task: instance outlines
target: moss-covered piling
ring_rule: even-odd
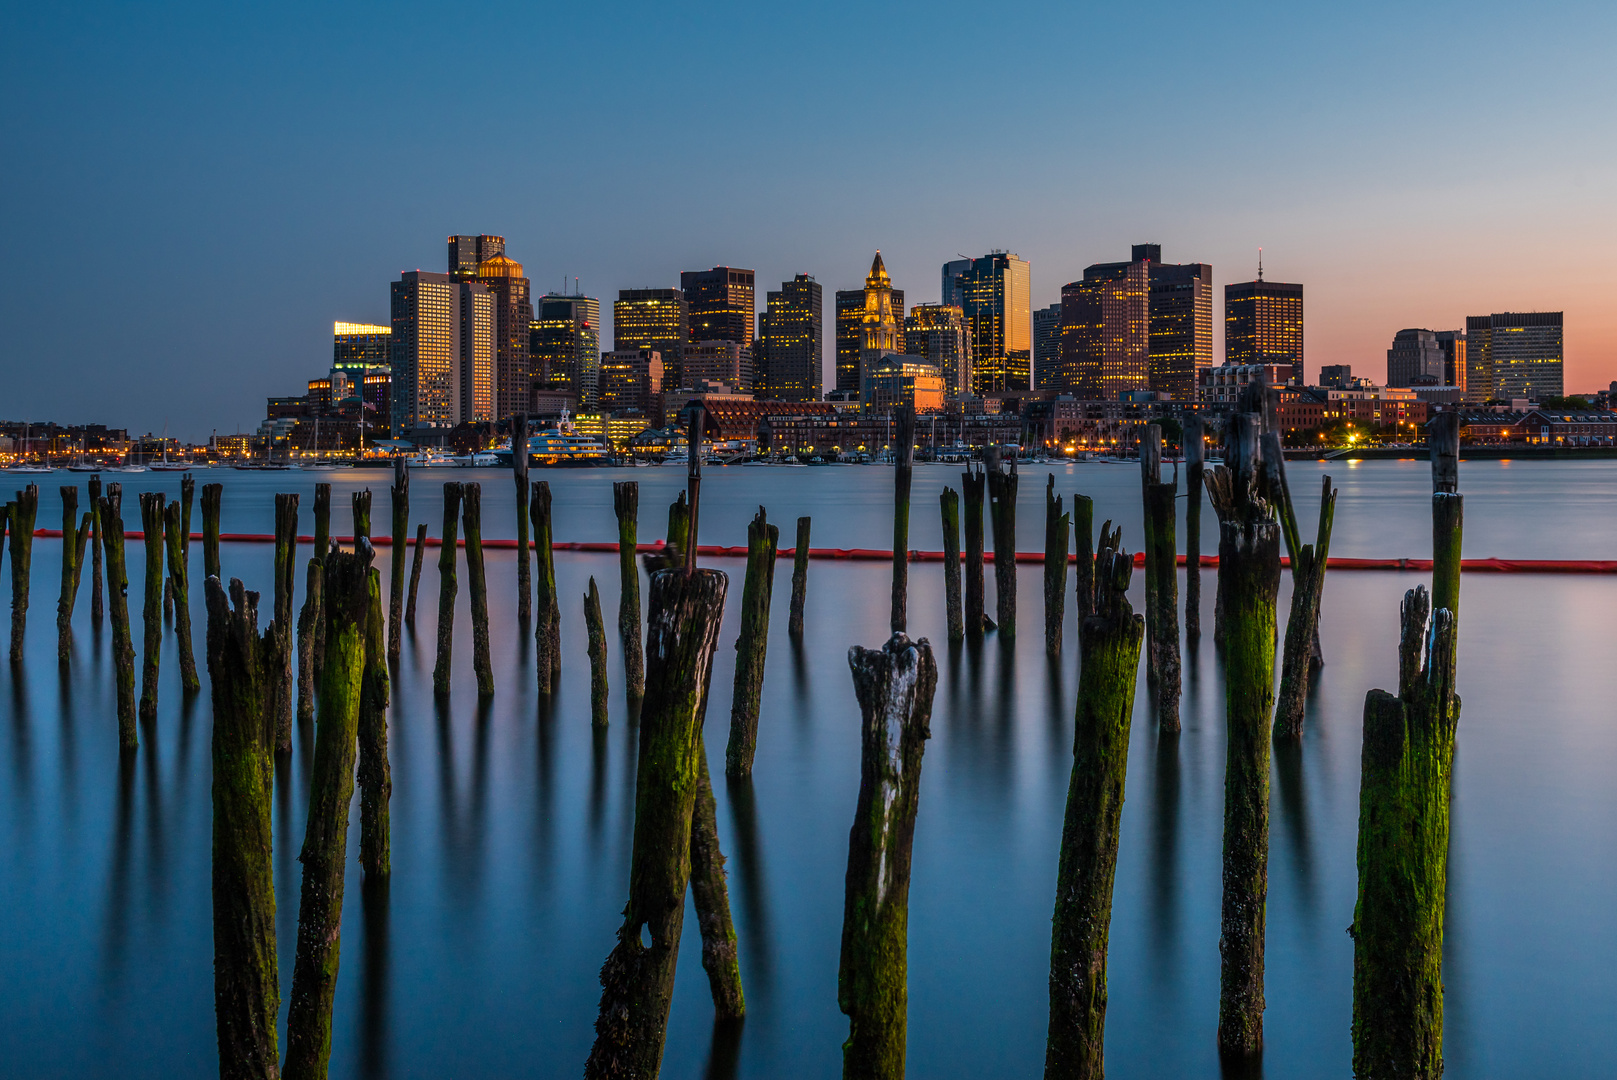
[[[480,698],[491,698],[495,693],[490,647],[487,584],[481,534],[480,483],[472,482],[463,485],[462,513],[473,636],[473,660]]]
[[[892,547],[893,570],[891,592],[890,630],[895,633],[907,628],[908,551],[910,507],[913,469],[915,414],[913,407],[899,406],[894,413],[895,426],[893,451],[895,465],[893,540]]]
[[[416,603],[424,558],[424,550],[427,545],[428,527],[424,522],[418,524],[413,546],[407,602],[404,621],[413,631],[415,624]]]
[[[221,508],[223,485],[216,483],[203,485],[201,505],[203,533],[204,577],[222,577],[220,553]]]
[[[644,693],[644,657],[641,629],[640,582],[636,554],[638,546],[638,505],[639,485],[637,481],[620,481],[613,484],[615,515],[618,527],[618,545],[620,580],[620,601],[618,615],[618,635],[623,649],[626,697],[631,701],[638,701]]]
[[[70,665],[73,645],[72,618],[94,516],[93,511],[85,514],[81,524],[77,519],[78,492],[76,486],[62,486],[60,492],[62,511],[62,575],[57,617],[59,667],[65,671]]]
[[[1046,645],[1047,655],[1060,656],[1063,639],[1064,607],[1070,533],[1070,518],[1063,510],[1063,498],[1054,494],[1054,476],[1050,473],[1047,478],[1044,565],[1044,598]]]
[[[31,578],[31,552],[38,511],[38,489],[36,484],[29,484],[17,493],[16,498],[7,504],[9,554],[11,559],[12,590],[11,609],[10,661],[14,666],[22,663]]]
[[[409,471],[407,459],[394,458],[394,481],[390,490],[391,540],[389,552],[389,586],[387,642],[387,659],[390,664],[397,663],[400,653],[406,579],[406,560],[409,525]],[[523,504],[519,503],[519,518],[522,514]]]
[[[519,627],[525,631],[531,623],[532,595],[531,562],[531,544],[528,513],[530,496],[527,414],[516,414],[511,421],[512,470],[516,502],[518,618]],[[614,483],[615,492],[619,484]]]
[[[591,574],[588,591],[583,596],[587,639],[587,649],[591,674],[591,713],[592,725],[596,727],[606,727],[608,723],[609,686],[607,672],[607,645],[599,594],[595,579]]]
[[[980,639],[985,630],[984,505],[986,471],[969,463],[962,475],[964,501],[963,530],[965,550],[964,572],[965,576],[964,609],[965,634],[973,640]]]
[[[158,685],[163,628],[162,613],[164,562],[165,496],[158,491],[139,494],[143,533],[144,571],[143,638],[141,692],[138,715],[143,722],[150,723],[156,720],[158,701]]]
[[[184,538],[187,527],[183,495],[182,501],[168,504],[165,511],[165,543],[168,566],[168,586],[174,600],[174,622],[177,655],[183,691],[188,695],[200,692],[201,686],[194,658],[189,596],[188,553]]]
[[[455,601],[459,592],[456,572],[458,519],[463,488],[459,482],[446,482],[443,487],[444,499],[443,521],[438,565],[440,576],[439,599],[436,633],[436,659],[434,671],[434,693],[441,697],[450,693],[451,683]]]
[[[272,627],[276,632],[277,673],[269,685],[275,734],[275,752],[288,755],[292,749],[292,729],[295,701],[295,691],[292,666],[293,616],[299,497],[296,493],[278,493],[275,497],[275,542],[273,588],[274,601]]]
[[[368,881],[390,875],[390,820],[391,774],[388,745],[388,712],[391,690],[384,632],[380,572],[373,567],[368,572],[364,670],[361,683],[357,733],[358,753],[357,777],[361,800],[360,863]]]
[[[960,496],[953,488],[945,487],[940,495],[945,593],[945,609],[948,641],[961,641],[965,635],[965,622],[962,608],[960,538]]]
[[[765,670],[773,576],[778,547],[779,528],[768,523],[765,510],[761,505],[748,528],[748,560],[743,590],[733,690],[731,724],[726,753],[726,776],[734,780],[750,777],[755,756],[761,694]]]
[[[552,499],[548,482],[540,481],[532,485],[529,510],[535,549],[536,661],[538,691],[543,694],[551,694],[558,685],[561,668],[560,643],[560,610],[554,569]]]
[[[1182,441],[1186,467],[1186,580],[1184,628],[1187,641],[1193,642],[1200,637],[1201,570],[1201,515],[1204,489],[1205,457],[1204,421],[1199,413],[1192,413],[1184,419]]]
[[[128,605],[128,579],[126,561],[124,524],[121,514],[121,484],[109,483],[100,504],[99,516],[104,557],[109,622],[112,636],[111,647],[115,673],[116,699],[121,751],[128,752],[137,749],[139,745],[135,691],[135,660]]]
[[[810,546],[811,519],[808,515],[797,518],[789,617],[789,635],[795,639],[800,639],[803,633]]]
[[[987,470],[988,505],[994,545],[993,555],[996,585],[996,605],[999,635],[1006,638],[1015,638],[1017,611],[1016,522],[1017,491],[1019,478],[1016,454],[1010,456],[1008,470],[1002,468],[997,447],[989,447],[987,453]]]

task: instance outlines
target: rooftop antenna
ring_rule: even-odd
[[[1262,255],[1262,249],[1260,245],[1258,249],[1258,281],[1263,282]]]

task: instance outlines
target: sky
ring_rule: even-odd
[[[8,6],[0,52],[0,418],[102,423],[189,438],[257,427],[267,396],[298,393],[330,366],[332,321],[388,321],[388,285],[403,269],[443,270],[448,233],[500,233],[540,293],[577,279],[608,310],[618,288],[677,285],[679,271],[725,264],[756,269],[759,292],[804,271],[831,290],[859,287],[876,248],[910,304],[938,300],[942,261],[1006,248],[1031,261],[1034,306],[1046,306],[1091,263],[1126,260],[1130,243],[1160,242],[1164,261],[1212,264],[1219,326],[1223,284],[1253,278],[1260,246],[1267,278],[1305,284],[1307,374],[1338,362],[1380,381],[1398,328],[1459,328],[1468,313],[1565,310],[1568,391],[1599,389],[1617,377],[1617,64],[1617,4],[1353,4],[756,4],[14,4]]]

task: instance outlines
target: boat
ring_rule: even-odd
[[[149,470],[147,466],[135,464],[127,464],[108,469],[105,471],[124,473],[143,473]]]
[[[107,467],[100,464],[88,464],[81,462],[77,462],[68,466],[68,471],[76,473],[96,473],[107,471]]]
[[[530,465],[542,467],[588,467],[607,466],[613,463],[606,447],[599,442],[579,434],[571,423],[565,409],[559,419],[536,431],[531,431],[527,445]],[[509,440],[488,451],[495,459],[494,464],[509,467],[513,460],[511,444]]]
[[[433,468],[454,467],[456,463],[455,459],[441,450],[423,450],[406,458],[407,465],[411,468]]]
[[[452,460],[458,467],[497,467],[500,463],[499,457],[493,451],[482,451],[456,457]],[[511,461],[507,450],[507,462]]]
[[[317,462],[305,463],[300,467],[305,471],[332,471],[340,469],[347,469],[353,467],[351,463],[327,460],[315,461]]]
[[[7,473],[34,474],[45,474],[54,472],[56,468],[46,465],[33,464],[31,465],[13,465],[7,469]]]

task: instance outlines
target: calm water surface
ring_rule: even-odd
[[[513,553],[489,551],[497,698],[477,704],[466,599],[460,601],[454,694],[442,705],[430,693],[437,575],[430,559],[421,580],[419,637],[406,639],[392,708],[393,874],[389,892],[368,891],[351,869],[334,1031],[334,1077],[578,1076],[592,1039],[598,981],[627,891],[636,732],[623,709],[615,636],[612,726],[591,732],[581,596],[594,574],[610,621],[618,598],[615,556],[558,554],[566,661],[559,695],[547,706],[535,695],[531,641],[516,625]],[[36,540],[26,665],[0,673],[0,1074],[20,1076],[182,1077],[215,1075],[210,888],[210,711],[207,692],[185,701],[167,634],[160,715],[133,760],[119,762],[108,634],[91,629],[86,581],[79,601],[73,674],[57,675],[54,619],[60,543]],[[1617,584],[1603,577],[1466,575],[1445,978],[1451,1077],[1603,1077],[1617,1064],[1617,931],[1609,914],[1617,886],[1617,667],[1610,662]],[[944,640],[940,566],[911,567],[910,627],[937,643],[941,675],[923,778],[911,890],[909,1064],[915,1077],[1030,1077],[1042,1072],[1049,931],[1077,679],[1074,619],[1059,664],[1044,657],[1040,572],[1021,567],[1022,634],[1013,647],[950,648]],[[846,839],[858,788],[858,715],[844,653],[886,638],[889,569],[880,563],[812,563],[806,637],[796,648],[785,633],[786,587],[777,593],[754,783],[716,791],[750,1014],[738,1043],[715,1038],[693,918],[683,943],[664,1076],[837,1076],[847,1024],[835,1005]],[[1337,573],[1328,580],[1322,631],[1326,658],[1301,751],[1276,752],[1272,776],[1266,1076],[1348,1075],[1360,711],[1366,689],[1395,684],[1398,599],[1420,574]],[[1137,697],[1112,925],[1107,1055],[1115,1075],[1215,1077],[1223,740],[1222,684],[1210,637],[1186,655],[1183,735],[1158,738],[1142,684]],[[1468,555],[1617,559],[1617,464],[1481,461],[1463,465]],[[764,503],[789,544],[796,515],[813,514],[815,546],[889,546],[892,472],[875,467],[714,469],[704,489],[703,542],[743,544],[746,519]],[[1333,554],[1427,557],[1430,473],[1424,461],[1333,465],[1340,494]],[[642,540],[659,539],[681,469],[538,473],[555,488],[557,540],[613,539],[610,479],[641,480]],[[379,526],[388,521],[386,473],[202,474],[225,484],[225,531],[269,532],[273,490],[303,490],[305,534],[314,482],[335,483],[335,532],[347,532],[347,490],[370,485]],[[283,999],[289,993],[311,741],[307,732],[280,776],[274,813]],[[1139,474],[1130,466],[1087,464],[1056,469],[1058,492],[1083,491],[1139,545]],[[486,536],[515,535],[511,479],[496,472],[415,473],[413,518],[439,531],[441,480],[482,479]],[[742,562],[711,560],[733,576],[707,741],[714,774],[721,775]],[[959,469],[917,468],[912,547],[937,548],[936,493]],[[1018,523],[1024,551],[1041,545],[1044,469],[1024,471]],[[226,545],[225,572],[265,589],[273,555],[266,544]],[[1292,486],[1310,530],[1321,466],[1292,463]],[[125,520],[138,528],[137,490],[178,490],[176,476],[125,476]],[[59,473],[42,492],[40,526],[59,525]],[[1203,550],[1217,550],[1211,508],[1204,515]],[[193,616],[199,650],[206,618],[196,586]],[[138,594],[142,552],[130,546],[130,574]]]

